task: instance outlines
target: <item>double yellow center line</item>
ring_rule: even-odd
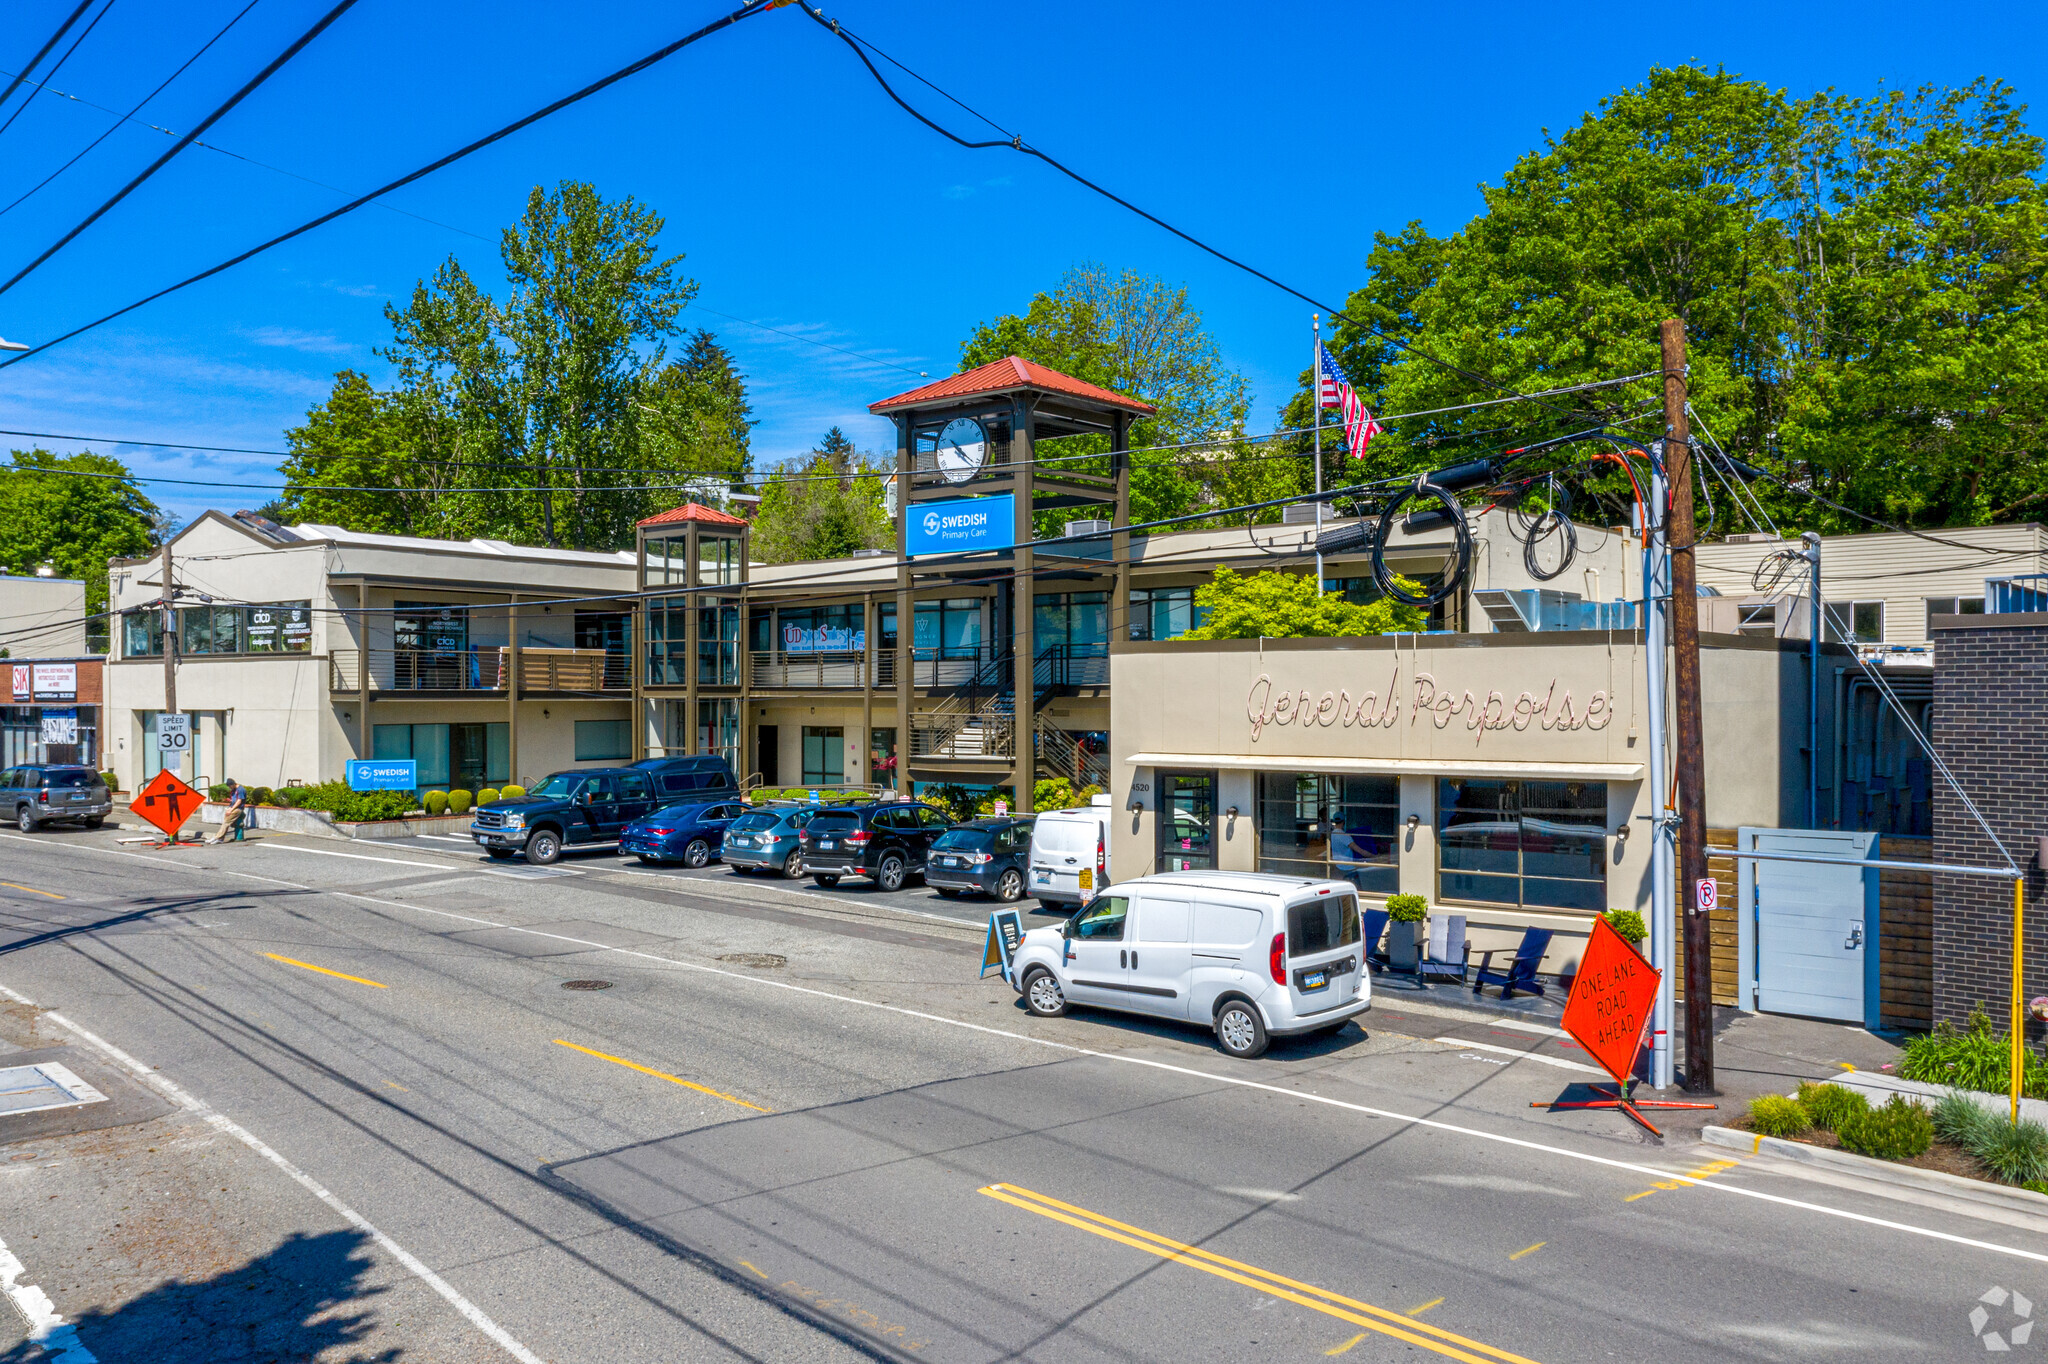
[[[1469,1364],[1536,1364],[1526,1358],[1423,1323],[1401,1313],[1381,1308],[1171,1239],[1019,1186],[999,1182],[979,1190],[983,1195],[1122,1244],[1231,1281]]]

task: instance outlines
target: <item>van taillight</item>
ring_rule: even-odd
[[[1104,842],[1099,835],[1097,844],[1095,865],[1099,878],[1106,876],[1106,848]]]
[[[1286,984],[1285,960],[1286,956],[1286,945],[1285,932],[1274,935],[1271,943],[1269,959],[1269,967],[1272,980],[1277,984]]]

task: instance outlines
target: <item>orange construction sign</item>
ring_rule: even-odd
[[[1596,920],[1564,1011],[1562,1026],[1615,1080],[1626,1085],[1632,1075],[1646,1024],[1658,990],[1661,974],[1603,919]]]
[[[168,836],[175,839],[178,830],[203,803],[204,797],[169,769],[163,769],[149,781],[131,803],[132,811],[160,829]]]

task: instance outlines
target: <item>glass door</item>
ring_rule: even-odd
[[[1213,870],[1215,866],[1215,842],[1217,773],[1209,772],[1162,772],[1158,774],[1160,797],[1157,827],[1156,871]]]

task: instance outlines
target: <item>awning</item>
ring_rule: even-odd
[[[1390,759],[1334,757],[1310,759],[1294,756],[1138,753],[1123,759],[1127,764],[1139,767],[1284,771],[1319,773],[1606,781],[1640,781],[1646,773],[1643,763]]]

